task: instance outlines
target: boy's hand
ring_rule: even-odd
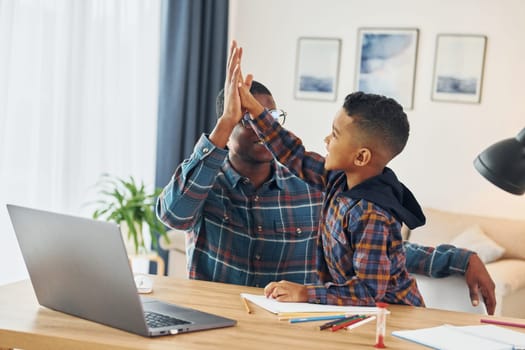
[[[249,113],[252,118],[259,116],[264,110],[264,108],[255,98],[250,92],[251,83],[253,79],[252,75],[248,75],[245,80],[243,84],[239,87],[239,93],[243,110],[245,110]]]
[[[308,299],[307,294],[307,290],[306,286],[299,284],[287,281],[282,281],[278,282],[272,282],[267,285],[264,289],[264,293],[267,298],[271,297],[276,300],[282,302],[306,302]]]

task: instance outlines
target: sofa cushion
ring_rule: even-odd
[[[485,264],[499,259],[505,253],[505,249],[488,237],[478,225],[473,225],[457,236],[449,243],[455,246],[471,250],[477,253],[482,262]]]
[[[184,231],[172,229],[172,230],[167,231],[167,236],[170,242],[167,242],[162,236],[159,240],[159,244],[162,249],[167,250],[175,250],[180,253],[186,254],[185,246],[186,234]]]
[[[501,246],[505,248],[505,252],[502,258],[521,259],[525,259],[525,220],[515,220],[502,218],[490,217],[444,211],[430,208],[423,208],[424,212],[427,218],[427,223],[423,226],[411,231],[409,235],[409,240],[421,244],[429,246],[435,246],[444,243],[449,243],[457,236],[473,225],[479,225],[485,234]]]
[[[496,285],[496,293],[504,296],[515,292],[521,289],[525,289],[525,261],[516,259],[501,259],[486,265],[486,267],[493,280]]]

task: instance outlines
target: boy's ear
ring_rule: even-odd
[[[369,148],[362,148],[360,149],[359,149],[355,158],[354,159],[354,164],[357,166],[364,166],[370,163],[372,158],[372,154]]]

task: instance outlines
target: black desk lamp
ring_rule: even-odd
[[[516,137],[503,140],[492,145],[479,154],[474,161],[474,165],[477,171],[493,184],[510,193],[520,195],[525,194],[525,128],[523,128]]]

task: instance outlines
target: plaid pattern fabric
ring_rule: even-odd
[[[432,277],[445,277],[454,274],[460,274],[464,275],[466,271],[470,257],[475,252],[451,246],[453,245],[443,244],[436,247],[425,247],[411,242],[405,241],[404,246],[406,254],[406,265],[409,272],[416,273]]]
[[[254,120],[254,128],[266,142],[268,147],[279,161],[300,177],[313,186],[326,189],[326,197],[323,204],[319,232],[317,263],[321,285],[308,286],[309,302],[345,305],[374,305],[377,300],[390,303],[414,305],[424,305],[415,281],[407,272],[401,234],[401,225],[392,215],[373,203],[362,200],[356,200],[346,197],[343,193],[346,189],[346,176],[341,172],[328,172],[324,170],[324,158],[317,154],[305,151],[300,139],[283,128],[265,112]]]
[[[284,279],[304,284],[316,279],[315,260],[315,250],[322,199],[322,193],[311,188],[275,161],[272,178],[256,190],[247,179],[240,176],[227,161],[227,151],[215,147],[204,134],[196,144],[193,154],[178,167],[170,182],[164,189],[157,203],[157,215],[167,226],[187,231],[187,255],[190,278],[245,285],[263,287],[269,282]]]
[[[227,162],[227,150],[218,149],[203,135],[196,145],[193,154],[178,167],[170,183],[166,186],[157,203],[157,216],[169,227],[187,231],[187,253],[190,278],[262,287],[271,281],[287,280],[303,284],[317,281],[315,256],[317,233],[323,194],[291,174],[285,167],[275,164],[274,177],[256,192]],[[470,252],[448,246],[439,246],[435,249],[404,242],[407,252],[407,265],[410,272],[442,277],[451,273],[465,271]]]
[[[424,305],[415,281],[409,274],[405,266],[405,255],[400,232],[401,225],[392,215],[373,203],[363,200],[354,200],[340,195],[340,191],[331,191],[334,196],[323,212],[325,219],[321,223],[321,243],[318,249],[319,256],[324,258],[317,261],[321,285],[308,287],[309,302],[345,305],[375,305],[375,301],[383,301],[388,303],[420,306]]]

